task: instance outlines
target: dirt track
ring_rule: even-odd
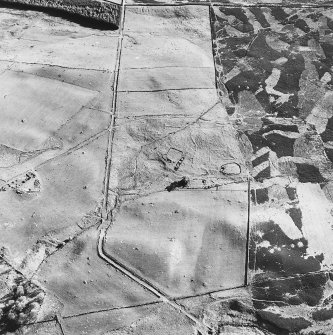
[[[63,1],[55,5],[68,12],[118,24],[107,28],[62,15],[52,16],[52,12],[1,7],[0,110],[0,202],[6,205],[0,209],[1,238],[1,283],[5,300],[4,315],[26,331],[54,334],[190,334],[196,331],[226,334],[242,331],[250,335],[326,332],[332,328],[332,166],[332,8],[332,4],[289,1],[267,4],[131,2],[121,5],[103,2],[89,2],[91,8],[87,11],[86,2]],[[31,292],[36,286],[42,293],[35,305]],[[50,2],[35,1],[33,5],[55,6]],[[1,321],[0,327],[6,331],[6,323]]]

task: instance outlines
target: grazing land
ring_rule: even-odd
[[[226,1],[176,1],[130,0],[126,1],[72,0],[0,0],[0,334],[101,335],[288,335],[333,334],[333,99],[333,2],[328,0]]]

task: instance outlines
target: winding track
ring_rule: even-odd
[[[97,249],[99,257],[131,279],[149,291],[163,301],[175,309],[183,314],[194,323],[197,327],[199,334],[203,334],[208,335],[213,334],[212,329],[199,320],[191,314],[182,306],[178,304],[175,300],[171,299],[164,293],[146,280],[138,275],[122,264],[115,259],[107,255],[104,251],[104,246],[106,238],[106,229],[101,227],[99,238],[98,245]]]
[[[182,306],[173,299],[169,297],[158,288],[153,285],[146,279],[140,276],[111,256],[107,255],[104,251],[104,246],[106,239],[106,229],[104,224],[100,228],[99,241],[98,239],[97,250],[99,257],[112,266],[160,299],[163,302],[169,305],[176,310],[184,315],[196,325],[198,335],[209,335],[213,334],[213,330],[191,314]],[[119,29],[120,33],[119,35],[116,66],[115,71],[114,83],[113,88],[114,92],[112,102],[112,118],[108,129],[109,133],[108,149],[107,154],[104,189],[104,195],[102,215],[102,219],[105,224],[108,220],[108,213],[110,212],[110,208],[108,208],[108,196],[110,172],[112,157],[112,151],[114,131],[117,115],[116,111],[117,93],[118,82],[123,39],[123,33],[125,17],[125,0],[122,0],[121,9],[121,15]]]

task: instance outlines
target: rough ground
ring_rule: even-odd
[[[129,1],[125,3],[81,0],[37,1],[1,0],[0,5],[0,235],[0,334],[103,335],[190,335],[333,334],[333,197],[333,115],[332,111],[333,1],[243,1],[221,2]]]
[[[96,0],[59,0],[55,1],[51,0],[0,0],[0,7],[9,7],[25,9],[33,9],[46,12],[52,15],[57,15],[74,20],[79,20],[80,24],[85,23],[89,25],[95,24],[99,27],[103,27],[106,29],[115,29],[119,26],[121,11],[120,7],[121,1],[119,0],[110,1]]]

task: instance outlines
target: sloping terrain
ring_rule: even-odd
[[[266,1],[194,2],[133,0],[122,3],[115,1],[62,0],[56,1],[0,0],[0,334],[103,335],[156,334],[201,335],[288,335],[333,334],[333,273],[332,124],[332,36],[333,4],[329,1]]]
[[[124,203],[115,221],[114,226],[110,228],[107,238],[106,253],[113,255],[123,263],[135,268],[143,275],[169,295],[177,297],[213,291],[243,285],[245,274],[245,262],[247,211],[246,201],[247,197],[246,190],[230,190],[226,188],[219,191],[200,190],[166,193],[162,192],[132,201]]]

